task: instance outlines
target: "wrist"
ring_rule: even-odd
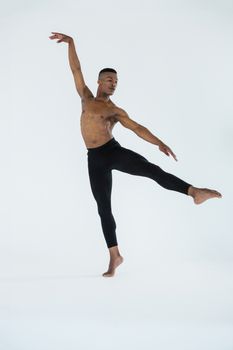
[[[157,146],[158,145],[159,148],[161,146],[165,144],[160,140],[159,139]]]

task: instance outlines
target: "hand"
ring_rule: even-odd
[[[168,146],[163,143],[159,144],[159,150],[166,154],[168,156],[171,154],[176,161],[177,161],[177,160],[176,156]]]
[[[64,34],[55,32],[50,32],[55,35],[53,35],[48,38],[53,39],[58,39],[57,43],[64,42],[70,43],[73,40],[72,37],[69,36]]]

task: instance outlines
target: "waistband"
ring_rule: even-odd
[[[114,137],[113,138],[109,140],[109,141],[102,145],[94,148],[87,148],[88,152],[89,153],[93,153],[95,152],[104,150],[109,148],[113,145],[115,144],[119,144]]]

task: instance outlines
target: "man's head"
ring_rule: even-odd
[[[101,91],[102,92],[108,95],[112,95],[114,92],[116,88],[118,80],[116,70],[112,68],[104,68],[99,72],[98,79],[99,88]]]

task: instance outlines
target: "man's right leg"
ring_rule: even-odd
[[[116,224],[112,213],[111,204],[112,179],[111,170],[106,169],[99,166],[97,167],[91,166],[90,163],[88,168],[90,183],[92,192],[97,204],[98,213],[100,217],[103,232],[108,249],[109,248],[117,245],[116,230]]]
[[[118,247],[117,239],[116,234],[116,224],[112,213],[111,206],[112,175],[112,171],[102,166],[94,166],[98,164],[98,162],[91,165],[91,161],[90,160],[88,166],[90,182],[93,195],[97,203],[98,211],[101,221],[102,228],[106,243],[109,250],[110,258],[109,266],[107,271],[102,275],[105,277],[111,277],[115,274],[115,269],[123,262],[123,258],[120,254]]]

